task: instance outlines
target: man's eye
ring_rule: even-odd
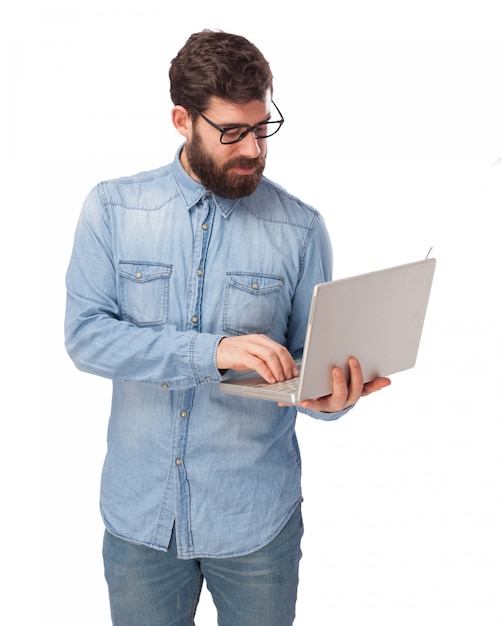
[[[225,136],[229,137],[230,138],[236,138],[240,136],[244,131],[243,127],[239,127],[235,128],[229,129],[225,131]]]
[[[267,125],[266,123],[259,126],[255,129],[255,135],[258,137],[266,137],[268,134],[269,130],[268,123]]]

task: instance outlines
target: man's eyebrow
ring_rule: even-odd
[[[245,123],[236,123],[224,124],[220,124],[221,127],[226,128],[233,128],[245,126],[249,126],[252,127],[270,121],[271,117],[271,112],[269,112],[266,118],[257,122],[256,124],[252,125]]]
[[[260,123],[264,123],[265,122],[270,121],[271,117],[271,112],[269,112],[266,118],[262,120],[259,122],[258,121],[258,125]]]

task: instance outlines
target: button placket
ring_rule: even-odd
[[[195,272],[197,278],[196,291],[196,296],[190,320],[192,329],[201,332],[200,323],[200,313],[202,305],[203,282],[205,277],[205,264],[215,209],[211,192],[207,190],[203,204],[203,208],[207,210],[200,227],[202,232],[199,263],[198,261]]]

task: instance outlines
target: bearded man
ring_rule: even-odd
[[[245,38],[215,30],[192,34],[171,64],[172,123],[185,140],[172,163],[160,169],[98,184],[86,199],[76,231],[67,277],[66,348],[79,369],[113,380],[113,396],[101,490],[101,509],[105,527],[103,554],[113,623],[119,626],[192,625],[204,579],[216,605],[219,626],[290,626],[294,621],[302,531],[300,454],[294,428],[298,410],[316,419],[335,420],[348,411],[362,397],[387,385],[387,378],[365,384],[357,359],[351,359],[349,384],[338,366],[332,369],[332,394],[294,407],[221,394],[217,386],[229,370],[255,370],[269,382],[286,380],[298,375],[295,361],[302,353],[313,286],[331,279],[332,261],[330,240],[320,213],[263,176],[268,139],[281,129],[284,119],[273,99],[272,72],[262,53]]]

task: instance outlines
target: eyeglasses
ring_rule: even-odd
[[[221,132],[220,141],[223,144],[231,144],[236,143],[242,140],[252,131],[256,139],[262,139],[270,137],[278,132],[284,122],[284,119],[278,108],[272,100],[272,102],[281,118],[279,121],[262,121],[253,126],[245,124],[233,125],[222,127],[218,125],[197,109],[194,110],[208,123]]]

